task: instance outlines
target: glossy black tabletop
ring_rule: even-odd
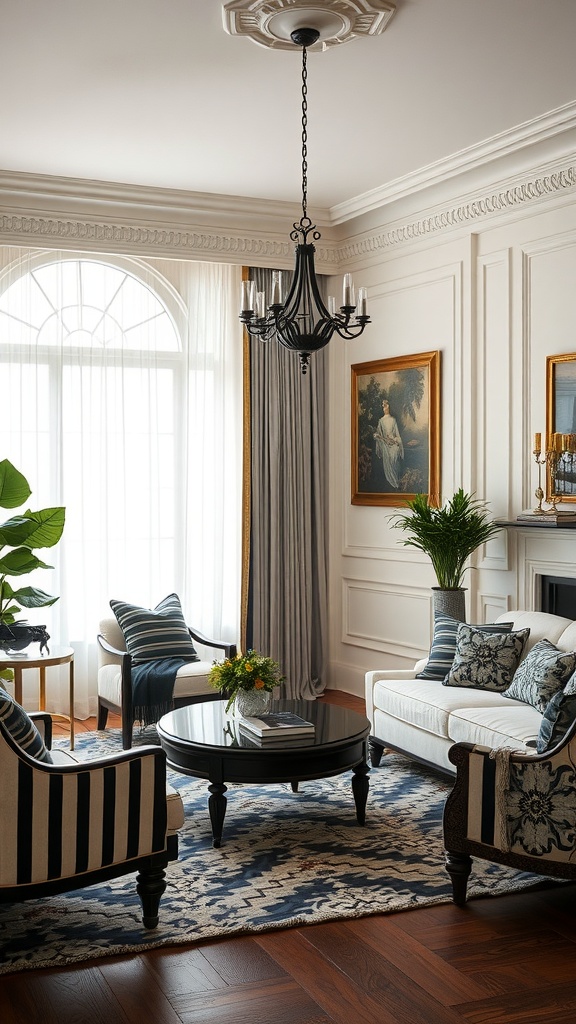
[[[245,750],[253,753],[255,748],[263,746],[258,741],[245,733],[241,726],[241,719],[225,711],[227,701],[208,701],[179,708],[162,717],[158,725],[159,736],[163,739],[185,745],[189,744],[196,748],[205,748]],[[287,750],[287,745],[310,750],[365,737],[369,730],[369,721],[365,716],[345,708],[317,701],[293,700],[272,701],[271,711],[289,710],[315,725],[314,734],[310,736],[299,736],[289,739],[284,735],[277,741],[270,739],[266,741],[266,751],[277,749]]]

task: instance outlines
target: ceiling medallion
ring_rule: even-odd
[[[319,39],[308,49],[321,51],[333,46],[346,42],[360,35],[379,35],[385,30],[396,9],[396,3],[391,0],[233,0],[223,5],[223,26],[230,35],[246,35],[258,44],[269,48],[293,50],[292,32],[306,27],[315,28],[319,33]]]

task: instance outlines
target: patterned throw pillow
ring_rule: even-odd
[[[38,730],[23,708],[0,686],[0,719],[18,746],[29,755],[37,760],[52,764],[52,758]]]
[[[537,753],[543,753],[555,747],[564,737],[567,731],[576,718],[576,681],[573,676],[564,689],[555,693],[545,710],[536,743]]]
[[[553,696],[564,687],[576,669],[576,652],[563,652],[546,638],[535,644],[517,670],[510,687],[503,695],[531,705],[543,714]]]
[[[136,663],[165,658],[181,658],[191,661],[199,661],[186,624],[179,599],[176,594],[170,594],[152,610],[136,606],[117,600],[110,600],[110,606],[123,632],[126,648]]]
[[[435,617],[433,638],[427,664],[423,670],[415,678],[443,681],[452,666],[456,649],[458,627],[462,622],[444,613],[438,613]],[[509,633],[513,627],[511,622],[472,626],[471,628],[480,629],[486,632],[501,634]]]
[[[458,629],[456,651],[452,667],[442,684],[449,686],[457,686],[502,692],[509,687],[520,660],[530,632],[528,628],[502,635],[488,633],[484,630],[461,623]]]

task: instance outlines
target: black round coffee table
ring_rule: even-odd
[[[246,783],[265,784],[289,782],[295,792],[299,782],[332,776],[351,770],[357,821],[363,826],[369,786],[367,746],[370,724],[365,716],[344,708],[317,701],[281,700],[272,702],[271,711],[290,711],[315,724],[315,735],[291,739],[267,740],[265,745],[244,733],[240,726],[241,720],[225,714],[226,701],[209,701],[179,708],[162,717],[157,727],[161,744],[167,755],[167,765],[177,772],[208,780],[210,796],[208,802],[214,847],[220,846],[227,801],[225,795],[228,783]]]

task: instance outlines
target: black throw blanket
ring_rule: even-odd
[[[196,659],[172,658],[165,658],[131,665],[131,674],[133,701],[133,719],[141,722],[143,726],[153,725],[165,714],[173,709],[173,691],[177,672],[181,666]]]

